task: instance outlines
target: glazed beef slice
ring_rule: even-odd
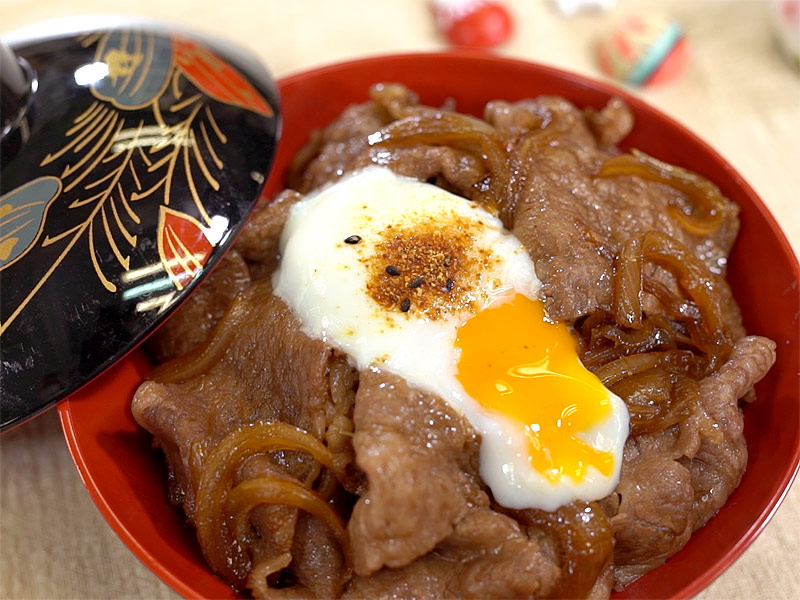
[[[500,214],[508,228],[524,243],[533,258],[550,318],[570,321],[611,305],[614,256],[628,239],[652,230],[665,233],[696,253],[717,277],[715,284],[729,300],[731,296],[724,276],[726,258],[738,230],[738,207],[725,199],[720,227],[709,236],[696,236],[686,232],[669,210],[670,206],[686,212],[693,203],[672,187],[635,177],[596,178],[604,161],[618,153],[613,146],[632,128],[632,115],[623,102],[614,99],[601,111],[581,111],[564,99],[544,96],[514,103],[497,100],[488,104],[483,118],[496,129],[496,138],[503,142],[513,179],[506,190],[499,190]],[[386,86],[373,93],[373,101],[347,108],[336,122],[317,134],[297,167],[290,184],[303,193],[339,178],[345,173],[372,164],[384,165],[401,174],[436,183],[468,198],[478,198],[483,185],[494,185],[480,154],[444,144],[370,145],[367,137],[398,119],[413,119],[447,111],[419,105],[415,96],[399,86]],[[743,335],[735,302],[725,302],[725,315]],[[648,267],[673,288],[674,280],[656,267]]]
[[[222,259],[207,279],[153,335],[147,342],[147,350],[158,364],[185,354],[207,339],[216,324],[223,316],[237,294],[248,287],[251,280],[247,266],[241,256],[235,250],[231,250]]]
[[[298,156],[289,175],[289,186],[304,194],[336,180],[346,173],[375,164],[387,167],[399,174],[425,181],[431,181],[459,193],[469,195],[469,190],[480,182],[486,175],[482,161],[471,153],[448,146],[420,144],[390,149],[380,145],[370,145],[368,137],[398,119],[418,117],[438,113],[439,109],[419,104],[417,95],[399,84],[378,84],[370,90],[371,101],[346,108],[338,119],[322,130],[315,132],[309,144]]]
[[[344,591],[347,598],[485,598],[546,597],[565,576],[558,557],[539,542],[547,533],[529,534],[514,518],[493,510],[477,474],[478,439],[472,427],[440,398],[409,387],[403,379],[391,374],[372,369],[361,372],[354,413],[356,461],[367,477],[367,489],[355,505],[348,525],[355,576]]]
[[[237,294],[243,291],[253,282],[269,276],[278,265],[280,236],[291,207],[303,197],[298,192],[286,190],[270,201],[260,201],[241,233],[233,249],[227,253],[202,284],[147,341],[147,351],[158,364],[186,354],[208,339],[214,328],[229,308]]]
[[[775,344],[767,338],[753,336],[742,338],[734,347],[731,357],[718,371],[700,382],[698,402],[687,420],[660,433],[629,438],[626,444],[621,479],[616,491],[620,504],[611,521],[616,541],[614,556],[616,587],[621,589],[648,571],[658,566],[684,546],[693,531],[704,525],[724,504],[739,484],[747,462],[742,416],[738,401],[769,369],[775,361]]]
[[[361,373],[354,414],[355,433],[353,442],[357,464],[367,477],[368,489],[355,506],[348,527],[353,549],[354,568],[357,574],[368,575],[384,566],[397,567],[405,565],[434,548],[466,515],[472,502],[487,507],[488,499],[473,476],[464,471],[465,461],[477,461],[478,438],[469,424],[438,398],[410,388],[401,378],[376,370],[366,370]]]
[[[139,424],[152,433],[165,453],[170,470],[173,499],[183,503],[188,517],[192,520],[198,472],[192,445],[200,441],[207,452],[213,449],[225,435],[245,424],[269,420],[279,420],[305,429],[319,439],[323,437],[331,408],[329,370],[332,353],[329,346],[302,333],[300,324],[282,300],[272,294],[269,279],[255,284],[237,297],[225,321],[235,332],[217,363],[207,371],[180,383],[145,382],[136,393],[132,405],[133,414]]]
[[[510,151],[510,160],[518,172],[513,191],[501,211],[506,223],[529,251],[541,280],[549,317],[558,320],[572,320],[611,305],[614,256],[629,238],[651,231],[663,232],[695,252],[715,274],[724,273],[725,260],[738,230],[738,207],[725,200],[721,227],[711,235],[699,237],[687,233],[667,209],[672,204],[689,204],[676,190],[663,184],[632,177],[597,178],[596,173],[613,152],[599,143],[583,114],[569,102],[560,98],[542,97],[513,104],[494,102],[487,115],[488,121],[515,134],[517,141]],[[545,129],[531,132],[543,140],[532,147],[524,144],[526,134],[515,131],[516,123],[524,121],[521,115],[537,115]],[[729,301],[728,316],[737,324],[740,319],[735,304]],[[607,119],[625,120],[625,111],[616,106]],[[716,283],[730,299],[727,285],[720,275]],[[603,131],[613,130],[613,123],[605,123]]]

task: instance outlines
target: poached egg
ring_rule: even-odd
[[[396,174],[387,168],[371,165],[307,196],[292,207],[280,241],[281,262],[273,277],[274,290],[291,308],[309,336],[320,339],[345,353],[358,369],[376,368],[398,374],[414,387],[437,395],[468,420],[481,436],[480,474],[498,503],[512,509],[537,508],[551,511],[576,499],[597,500],[613,492],[618,482],[624,444],[628,434],[628,412],[622,400],[604,387],[581,363],[567,325],[549,321],[539,297],[541,285],[526,248],[496,218],[479,205],[436,186]]]

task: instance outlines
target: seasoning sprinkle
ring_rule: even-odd
[[[392,276],[398,276],[400,275],[400,271],[397,267],[393,265],[390,265],[385,268],[386,273],[387,273]]]
[[[403,313],[408,312],[410,308],[411,302],[409,298],[404,298],[401,303],[400,308]]]
[[[345,238],[344,242],[347,244],[356,244],[360,242],[362,238],[360,236],[356,235],[351,235],[346,238]]]
[[[423,277],[418,277],[411,282],[408,287],[411,289],[413,289],[417,288],[421,286],[424,280]]]
[[[454,281],[452,278],[448,278],[446,282],[445,289],[445,290],[449,292],[453,290],[454,286]]]
[[[448,255],[444,257],[443,264],[445,267],[449,267],[451,266],[453,261],[452,257]]]

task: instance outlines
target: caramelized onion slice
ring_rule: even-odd
[[[629,239],[623,246],[614,263],[613,296],[612,309],[615,325],[635,329],[644,327],[642,297],[644,291],[653,295],[660,301],[670,318],[683,323],[693,345],[709,355],[709,368],[714,371],[730,353],[733,341],[729,326],[725,321],[720,300],[719,280],[696,255],[693,251],[666,234],[656,231],[649,231],[642,235]],[[646,274],[644,270],[645,262],[658,265],[672,274],[685,296],[678,295],[657,279]],[[597,336],[615,337],[609,331],[615,327],[600,323],[599,327],[590,331],[588,361],[597,364],[600,352],[597,348]],[[602,354],[609,355],[607,347]]]
[[[642,321],[643,261],[641,243],[640,238],[631,238],[625,243],[614,264],[613,295],[613,309],[616,320],[619,324],[636,328],[641,327]]]
[[[588,319],[578,327],[578,332],[588,343],[583,347],[581,359],[590,371],[621,357],[658,351],[685,349],[698,349],[690,337],[676,328],[676,324],[658,314],[644,316],[641,327],[637,329],[630,329],[619,325],[610,314],[600,311],[594,315],[605,315],[604,320]],[[702,358],[697,356],[697,361]]]
[[[373,145],[410,145],[415,144],[446,145],[475,154],[475,148],[480,149],[480,156],[487,166],[491,179],[489,188],[491,201],[497,206],[509,190],[510,180],[510,171],[508,165],[508,156],[503,142],[497,129],[482,120],[466,115],[447,112],[439,112],[433,115],[414,115],[394,122],[368,137],[368,144]]]
[[[613,534],[611,524],[597,503],[577,500],[552,512],[528,509],[517,514],[521,523],[539,528],[553,535],[556,548],[561,564],[562,576],[556,588],[549,598],[586,598],[595,582],[611,559],[613,551]]]
[[[241,585],[250,567],[250,561],[241,542],[236,540],[224,510],[227,497],[240,467],[249,458],[257,454],[277,450],[292,450],[306,453],[325,466],[333,464],[331,454],[321,442],[303,430],[281,422],[265,422],[251,425],[246,425],[228,434],[208,456],[201,475],[196,496],[196,525],[200,546],[212,569],[227,580]]]
[[[615,266],[613,308],[614,322],[619,327],[642,328],[641,295],[643,290],[653,294],[662,304],[671,318],[682,324],[683,332],[676,331],[674,324],[666,323],[676,334],[676,341],[688,334],[694,347],[708,355],[708,372],[716,370],[729,355],[733,345],[733,334],[724,317],[720,292],[720,278],[712,273],[693,251],[663,232],[649,231],[641,236],[628,240],[619,255]],[[587,361],[592,364],[600,364],[599,355],[609,356],[608,348],[598,348],[598,336],[610,337],[608,323],[592,318],[593,327],[587,337],[586,324],[581,326],[582,335],[588,338]],[[679,297],[656,278],[647,275],[643,268],[645,263],[657,265],[671,274],[685,297]]]
[[[623,356],[596,369],[595,374],[607,388],[611,386],[623,379],[634,375],[643,371],[655,368],[666,357],[667,352],[647,352],[628,356]]]
[[[696,321],[700,321],[702,317],[698,308],[691,301],[668,288],[663,282],[650,278],[645,278],[643,286],[645,292],[655,297],[669,316],[673,319],[686,321],[685,320],[690,319]]]
[[[649,231],[642,238],[642,250],[644,260],[659,265],[671,273],[696,306],[701,315],[700,328],[707,336],[712,346],[709,350],[709,370],[714,371],[728,358],[733,346],[732,333],[722,314],[722,306],[720,301],[717,280],[702,261],[690,250],[674,239],[661,232]]]
[[[652,369],[644,370],[623,379],[611,387],[612,391],[624,399],[630,415],[630,433],[634,436],[659,432],[686,419],[699,401],[697,382],[678,370],[663,365]]]
[[[669,212],[681,225],[688,232],[698,236],[711,234],[721,226],[725,205],[725,201],[719,189],[711,182],[697,174],[658,160],[638,150],[634,150],[632,154],[619,155],[608,159],[604,162],[596,176],[602,178],[625,176],[636,177],[665,184],[679,191],[687,197],[693,205],[691,214],[687,214],[673,203],[668,208]]]
[[[236,333],[241,327],[250,310],[251,301],[257,301],[271,291],[266,285],[254,285],[246,291],[238,295],[214,329],[207,340],[188,353],[160,365],[147,374],[149,379],[162,383],[181,383],[208,372],[222,357],[232,342]]]
[[[330,528],[347,555],[347,534],[343,523],[340,517],[329,504],[313,491],[308,489],[297,483],[275,477],[266,476],[246,480],[234,487],[229,494],[225,507],[235,520],[237,529],[242,527],[249,517],[250,512],[255,508],[261,505],[278,505],[294,507],[300,509],[321,520]]]

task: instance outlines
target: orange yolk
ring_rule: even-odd
[[[612,409],[608,392],[597,377],[583,366],[576,353],[576,345],[565,324],[546,322],[542,303],[517,294],[511,300],[484,310],[471,318],[458,329],[456,347],[461,350],[457,376],[465,391],[483,406],[520,422],[529,441],[529,459],[533,467],[552,483],[557,483],[564,475],[581,482],[590,464],[607,477],[613,470],[613,453],[596,450],[576,435],[610,418]]]

